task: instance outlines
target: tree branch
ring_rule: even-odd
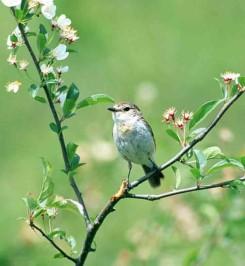
[[[144,200],[153,201],[168,197],[174,196],[179,194],[183,194],[187,193],[202,190],[206,190],[221,187],[221,188],[225,188],[229,185],[234,181],[238,180],[243,181],[245,181],[245,176],[242,177],[237,179],[233,179],[217,183],[206,185],[201,186],[197,186],[181,189],[172,191],[156,195],[152,195],[136,194],[127,193],[124,197],[125,198],[143,199]]]
[[[225,103],[214,119],[208,127],[198,136],[190,143],[167,162],[161,165],[160,164],[159,170],[163,171],[165,169],[169,167],[179,160],[190,150],[198,143],[203,140],[206,136],[216,125],[227,111],[241,96],[244,92],[245,91],[240,91],[227,102]],[[154,172],[152,172],[136,180],[129,184],[129,190],[130,190],[136,187],[148,179]]]
[[[63,251],[49,236],[40,228],[32,222],[30,222],[31,229],[32,228],[36,230],[46,239],[50,242],[53,247],[57,250],[66,258],[71,261],[75,263],[77,263],[77,259],[70,256]]]
[[[131,194],[128,192],[147,180],[154,172],[148,174],[129,184],[128,183],[128,188],[123,195],[115,200],[110,200],[105,206],[96,218],[94,223],[90,229],[87,233],[86,238],[84,242],[83,248],[76,266],[80,266],[84,265],[84,263],[90,251],[92,251],[91,246],[97,232],[103,223],[106,217],[111,213],[118,202],[123,198],[137,198],[137,196],[143,196],[143,199],[148,199],[148,195],[137,195]],[[180,160],[183,156],[185,154],[204,138],[215,126],[220,120],[226,112],[238,99],[245,91],[241,91],[234,96],[223,106],[209,126],[203,133],[198,136],[187,146],[178,153],[172,158],[168,161],[160,166],[159,169],[161,171],[169,167],[176,162]],[[210,189],[216,187],[221,187],[226,185],[230,183],[235,180],[231,180],[215,184],[198,187],[193,187],[181,190],[173,191],[158,195],[156,196],[168,197],[179,194],[200,190]]]
[[[63,132],[62,134],[61,123],[60,121],[56,110],[47,86],[46,84],[43,84],[43,88],[51,111],[58,131],[58,137],[61,148],[62,153],[65,166],[65,169],[67,173],[69,172],[71,168],[67,152]],[[33,61],[37,71],[40,78],[40,81],[43,82],[43,76],[39,63],[35,54],[26,35],[23,24],[17,22],[18,27],[21,33],[21,35]],[[82,194],[79,189],[74,178],[74,176],[69,176],[69,178],[70,184],[73,189],[80,204],[82,205],[84,213],[84,218],[87,229],[90,226],[91,222],[86,206],[83,199]],[[15,12],[14,8],[11,8],[12,11],[15,17]]]

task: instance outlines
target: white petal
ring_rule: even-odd
[[[44,5],[41,7],[41,11],[44,17],[48,19],[49,20],[50,20],[55,16],[56,10],[56,6],[53,4],[47,4],[49,5]]]
[[[4,5],[8,7],[12,7],[17,6],[21,4],[21,0],[1,0]]]

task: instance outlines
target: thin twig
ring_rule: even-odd
[[[61,249],[47,234],[40,228],[32,222],[30,222],[31,229],[32,228],[33,228],[39,232],[43,237],[49,241],[52,245],[57,250],[66,258],[71,261],[75,263],[77,263],[77,259],[70,256]]]
[[[62,153],[65,166],[65,169],[67,173],[69,172],[71,168],[67,152],[63,133],[62,132],[60,120],[59,118],[53,102],[48,88],[46,84],[44,82],[43,87],[44,91],[51,111],[58,131],[59,132],[58,137],[61,148]],[[24,27],[21,23],[17,23],[22,37],[27,48],[33,61],[40,78],[42,84],[43,80],[43,76],[39,63],[35,54],[26,35],[24,28]],[[85,204],[83,199],[82,194],[79,189],[73,176],[69,177],[70,184],[73,189],[80,204],[82,205],[84,213],[84,218],[87,229],[91,224],[91,221]],[[15,17],[15,12],[13,7],[11,9]]]
[[[237,179],[233,179],[217,183],[206,185],[201,186],[197,186],[181,189],[172,191],[156,195],[152,195],[136,194],[127,193],[124,197],[127,198],[141,199],[151,201],[159,200],[160,199],[177,195],[196,191],[203,190],[211,189],[221,187],[221,188],[225,188],[229,186],[232,182],[237,180],[244,181],[245,181],[245,176],[242,177]]]

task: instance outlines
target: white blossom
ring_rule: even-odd
[[[23,84],[19,81],[13,81],[15,82],[8,83],[6,86],[7,91],[10,92],[17,93],[20,88],[20,86]]]
[[[19,6],[21,4],[21,0],[1,0],[4,5],[8,7],[12,7]]]
[[[19,69],[25,71],[27,68],[29,64],[29,62],[25,60],[20,60],[19,63]]]
[[[16,55],[12,54],[10,54],[7,60],[8,63],[12,65],[16,65],[17,63]]]
[[[71,20],[70,19],[66,17],[67,16],[63,14],[61,15],[57,18],[58,19],[52,21],[52,25],[55,27],[57,27],[61,29],[62,30],[66,27],[70,25],[71,24]]]
[[[71,27],[70,26],[66,26],[65,29],[64,27],[60,35],[61,37],[62,38],[69,42],[70,43],[74,42],[80,38],[77,35],[77,31]]]
[[[51,53],[52,53],[53,57],[57,60],[63,60],[67,58],[69,54],[70,53],[66,51],[66,47],[67,49],[66,45],[62,44],[60,44],[54,49],[53,49]]]
[[[44,17],[49,20],[53,19],[54,15],[55,17],[56,11],[56,6],[52,3],[48,4],[44,4],[41,8],[41,11]]]
[[[221,78],[223,78],[224,82],[224,83],[228,84],[232,81],[235,81],[237,83],[239,76],[240,78],[240,73],[227,72],[222,74],[221,73]]]
[[[63,73],[67,73],[69,70],[69,66],[65,66],[63,67],[61,66],[56,68],[56,72],[60,75]]]
[[[39,67],[41,68],[41,73],[42,71],[43,75],[48,75],[49,73],[53,73],[54,71],[53,67],[49,65],[43,64]]]

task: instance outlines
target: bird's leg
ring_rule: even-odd
[[[129,170],[127,178],[127,182],[129,185],[129,179],[132,168],[132,164],[131,161],[128,161],[128,166]]]

